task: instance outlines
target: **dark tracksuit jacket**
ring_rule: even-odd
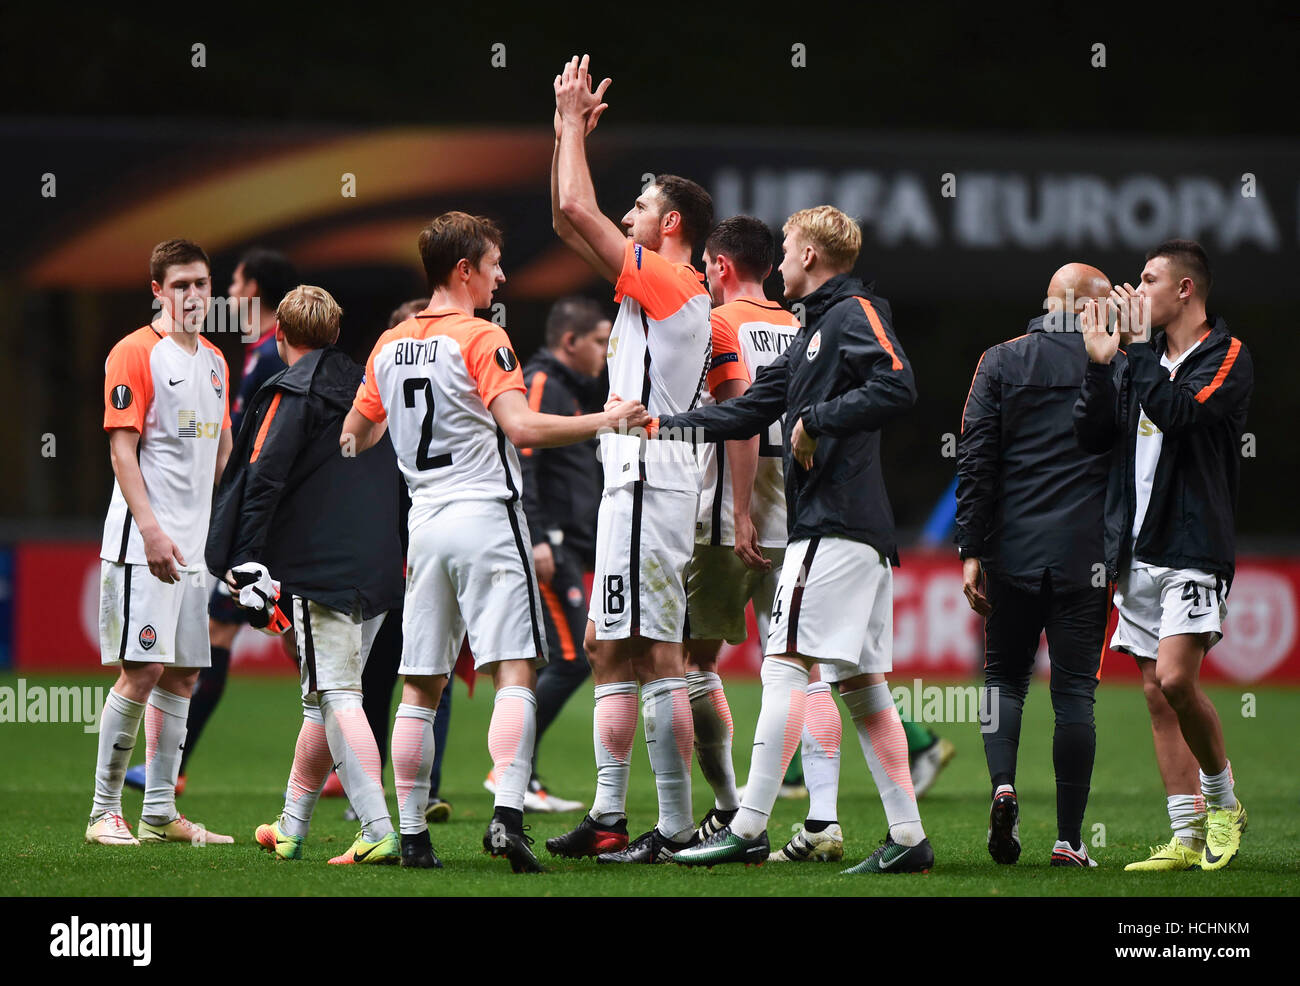
[[[1075,315],[1033,318],[1025,335],[989,348],[980,358],[965,406],[957,450],[956,541],[964,557],[978,557],[989,575],[1035,592],[1046,582],[1060,590],[1098,586],[1093,566],[1103,562],[1103,512],[1110,465],[1108,456],[1081,449],[1074,435],[1073,409],[1088,360]]]
[[[539,682],[562,671],[577,685],[584,679],[588,668],[582,645],[587,622],[588,602],[583,579],[584,571],[594,567],[596,522],[603,486],[603,476],[598,456],[598,441],[592,440],[567,446],[520,450],[524,509],[528,520],[532,545],[551,542],[556,571],[549,583],[539,584],[544,605],[544,620],[552,662],[539,676]],[[603,394],[596,393],[599,381],[584,377],[565,366],[553,353],[544,349],[535,354],[523,370],[530,407],[545,414],[578,415],[603,406]],[[571,692],[554,695],[555,712]],[[562,534],[559,545],[552,542],[551,532]]]
[[[1178,368],[1173,380],[1159,362],[1167,343],[1163,330],[1148,343],[1136,343],[1118,354],[1109,366],[1089,362],[1074,410],[1076,436],[1081,446],[1092,452],[1111,452],[1111,466],[1106,500],[1105,557],[1112,582],[1128,568],[1133,558],[1154,566],[1204,570],[1230,583],[1235,570],[1235,518],[1240,470],[1241,440],[1253,384],[1253,362],[1245,343],[1231,335],[1223,319],[1207,315],[1211,328]],[[1135,454],[1140,407],[1163,435],[1148,507],[1135,544],[1131,529],[1136,513]]]
[[[987,684],[1002,689],[1013,702],[1023,701],[1041,634],[1047,631],[1052,669],[1052,699],[1058,725],[1081,722],[1091,735],[1093,700],[1105,637],[1109,598],[1104,573],[1094,567],[1102,564],[1104,507],[1110,457],[1081,449],[1074,435],[1073,408],[1088,361],[1075,314],[1035,317],[1026,334],[990,348],[981,356],[962,415],[962,429],[958,444],[957,527],[955,538],[963,557],[979,557],[988,577],[986,593],[992,609],[985,627],[985,672]],[[987,743],[1010,743],[1006,736],[985,737]]]
[[[694,436],[700,442],[751,438],[784,414],[783,444],[789,539],[793,541],[822,536],[839,537],[868,544],[897,566],[898,558],[894,521],[880,462],[880,430],[884,424],[911,408],[917,399],[913,373],[892,326],[889,303],[852,275],[839,274],[802,300],[806,322],[783,355],[759,371],[749,390],[735,399],[660,419],[659,434],[672,429],[699,429]],[[805,470],[790,454],[790,433],[801,417],[809,435],[818,439],[812,470]]]
[[[596,519],[603,487],[603,478],[597,454],[598,442],[593,440],[555,448],[521,450],[520,460],[523,477],[523,502],[533,545],[550,540],[549,531],[562,531],[564,545],[586,568],[594,565]],[[524,372],[530,406],[543,413],[562,415],[579,415],[592,410],[594,381],[586,379],[569,368],[548,350],[542,349],[525,365]],[[598,409],[604,402],[598,399],[594,404]]]
[[[391,442],[386,434],[374,447],[354,457],[344,456],[338,445],[344,417],[351,406],[364,371],[342,351],[332,346],[312,352],[267,381],[250,403],[215,498],[206,551],[207,566],[218,578],[237,564],[260,561],[281,584],[282,597],[298,595],[338,611],[367,618],[400,607],[403,595],[402,552],[399,529],[400,476]]]

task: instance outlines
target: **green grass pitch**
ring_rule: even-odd
[[[1142,697],[1133,683],[1103,683],[1098,693],[1098,757],[1083,835],[1102,867],[1088,872],[1047,866],[1055,834],[1049,697],[1041,681],[1032,688],[1023,729],[1019,774],[1023,855],[1017,867],[995,866],[985,848],[989,788],[978,727],[967,722],[935,726],[958,747],[958,755],[921,804],[924,823],[937,857],[930,875],[842,876],[834,864],[726,866],[707,871],[668,866],[615,867],[550,858],[542,842],[576,824],[579,814],[528,816],[538,854],[550,873],[515,877],[505,862],[482,855],[481,839],[493,802],[481,784],[488,767],[486,732],[492,692],[485,681],[471,700],[458,681],[442,793],[456,808],[451,822],[431,829],[444,871],[406,871],[396,867],[329,867],[325,860],[349,846],[355,826],[342,820],[343,801],[321,800],[304,862],[276,862],[252,842],[253,829],[279,812],[298,724],[297,685],[290,679],[241,678],[236,672],[189,768],[189,788],[178,804],[188,816],[237,839],[236,845],[196,849],[182,844],[120,848],[86,845],[82,839],[91,798],[96,739],[77,724],[0,723],[0,826],[6,850],[0,854],[0,895],[108,896],[481,895],[698,895],[1113,896],[1294,895],[1300,887],[1295,723],[1300,720],[1300,689],[1223,687],[1212,689],[1251,824],[1239,858],[1217,873],[1125,874],[1121,867],[1168,838],[1169,830]],[[540,769],[550,788],[565,796],[588,800],[593,788],[590,686],[578,692],[544,740]],[[885,834],[885,820],[853,731],[846,723],[840,805],[848,866],[872,851]],[[737,773],[743,784],[760,696],[756,681],[727,686],[736,726]],[[653,825],[656,801],[643,744],[634,752],[629,811],[633,835]],[[806,801],[779,801],[768,832],[775,848],[805,812]],[[27,685],[112,684],[110,676],[27,676]],[[693,782],[697,818],[712,802],[697,767]],[[128,790],[124,798],[126,818],[135,827],[142,797]],[[1255,695],[1254,717],[1242,716],[1244,692]],[[17,687],[16,674],[0,675],[0,686]],[[384,778],[392,805],[391,771]]]

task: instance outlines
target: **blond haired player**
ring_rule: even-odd
[[[781,269],[787,298],[802,304],[807,322],[783,354],[760,372],[746,394],[718,405],[660,419],[657,434],[669,437],[687,427],[707,440],[732,440],[757,434],[785,414],[785,477],[790,539],[777,590],[762,672],[763,697],[745,796],[732,823],[696,846],[675,853],[674,860],[690,865],[765,861],[771,853],[765,828],[783,777],[805,725],[809,670],[820,663],[822,679],[836,685],[852,718],[890,826],[882,847],[849,872],[908,872],[929,870],[934,855],[923,831],[909,773],[905,733],[884,677],[892,665],[892,565],[898,563],[895,530],[880,463],[880,429],[916,402],[912,372],[894,332],[888,303],[850,274],[862,245],[858,223],[830,205],[796,212],[785,224]]]
[[[115,344],[105,364],[104,417],[115,480],[101,547],[100,643],[102,664],[120,666],[119,676],[105,704],[100,725],[93,805],[85,837],[91,843],[134,845],[145,842],[233,843],[178,814],[175,804],[175,788],[186,732],[189,702],[199,670],[210,663],[207,629],[208,577],[202,559],[213,489],[231,450],[227,364],[219,350],[200,335],[211,298],[210,263],[202,248],[188,240],[174,239],[156,245],[150,259],[151,288],[161,315]],[[146,732],[146,787],[137,840],[122,816],[121,797],[124,775],[143,718]]]
[[[496,778],[495,809],[482,843],[486,852],[507,857],[515,873],[541,871],[522,826],[523,797],[530,775],[536,724],[535,671],[547,658],[539,596],[520,493],[523,486],[516,446],[546,447],[592,439],[600,430],[646,424],[648,417],[639,405],[616,401],[606,412],[572,417],[541,414],[528,407],[522,373],[505,329],[472,314],[491,305],[493,293],[506,280],[500,266],[502,235],[491,220],[451,211],[436,218],[420,235],[419,246],[432,294],[428,309],[381,335],[367,363],[366,375],[343,426],[342,445],[364,451],[388,428],[412,497],[401,672],[406,677],[391,740],[404,858],[429,841],[425,813],[433,755],[432,720],[466,631],[477,668],[492,675],[497,692],[487,740]]]
[[[696,515],[699,480],[693,445],[687,441],[648,443],[634,434],[606,434],[600,443],[605,486],[598,514],[595,576],[586,642],[595,683],[594,740],[598,785],[591,809],[575,830],[547,841],[549,852],[566,857],[595,856],[605,863],[662,863],[695,837],[690,772],[693,726],[683,658],[686,606],[684,571],[693,549],[690,525],[681,522]],[[671,414],[694,407],[700,398],[710,347],[709,296],[690,260],[712,225],[712,199],[697,183],[663,174],[645,187],[618,227],[600,211],[586,158],[585,137],[603,112],[607,79],[592,92],[587,57],[573,59],[554,80],[557,140],[552,170],[552,215],[557,234],[613,286],[619,308],[610,337],[607,361],[611,393],[638,398],[652,413]],[[638,688],[649,757],[656,783],[660,816],[652,829],[628,843],[626,804],[631,749],[636,731]]]

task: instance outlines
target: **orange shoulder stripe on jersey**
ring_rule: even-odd
[[[1228,352],[1211,382],[1204,387],[1195,395],[1195,399],[1200,403],[1204,404],[1215,391],[1220,388],[1235,362],[1241,347],[1240,339],[1232,337]]]
[[[892,360],[891,369],[896,370],[903,369],[903,363],[896,354],[879,317],[874,308],[867,299],[859,297],[858,299],[872,327],[874,333],[879,344],[890,356]]]
[[[959,434],[964,434],[964,428],[967,408],[968,408],[970,397],[973,392],[973,387],[986,352],[982,354],[979,360],[975,371],[972,376],[971,384],[968,390],[968,395],[963,407],[961,422],[961,426]]]
[[[256,437],[252,453],[249,460],[250,464],[256,462],[259,456],[273,419],[277,411],[282,396],[281,392],[276,392],[273,397],[269,408]]]

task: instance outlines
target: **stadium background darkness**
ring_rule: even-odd
[[[395,126],[506,127],[546,135],[553,107],[549,82],[568,54],[591,51],[596,76],[612,75],[611,106],[592,145],[601,205],[617,221],[635,194],[640,171],[674,171],[673,153],[632,155],[611,174],[599,170],[601,143],[726,132],[788,143],[789,160],[798,161],[801,143],[852,137],[975,154],[987,140],[1009,153],[1006,170],[1070,172],[1072,147],[1102,146],[1118,173],[1137,172],[1162,141],[1190,142],[1218,155],[1216,176],[1259,170],[1278,223],[1280,249],[1243,251],[1224,263],[1212,236],[1205,240],[1217,277],[1211,304],[1251,346],[1258,376],[1247,429],[1256,436],[1257,458],[1245,460],[1238,524],[1243,546],[1280,553],[1300,550],[1292,493],[1300,468],[1294,369],[1300,356],[1292,299],[1300,230],[1300,149],[1293,112],[1300,33],[1280,3],[1208,21],[1197,11],[1085,8],[1035,10],[1030,17],[930,7],[817,9],[813,19],[783,23],[740,8],[720,16],[697,7],[631,6],[562,12],[367,6],[308,14],[274,8],[159,6],[72,12],[45,5],[6,10],[0,32],[0,169],[7,221],[0,249],[0,386],[21,409],[0,423],[0,534],[96,536],[112,478],[99,422],[103,359],[114,341],[150,317],[146,253],[129,291],[33,290],[22,273],[39,254],[73,233],[104,195],[130,201],[150,187],[139,141],[208,146],[214,169],[258,136],[274,141]],[[972,370],[983,348],[1023,332],[1055,267],[1069,260],[1095,261],[1096,251],[1051,249],[1013,271],[991,270],[983,292],[981,265],[1001,263],[1000,255],[936,251],[949,265],[917,270],[918,251],[882,251],[868,240],[859,268],[893,304],[898,331],[916,368],[921,400],[913,413],[890,428],[883,445],[891,496],[903,533],[917,531],[954,473],[954,461],[939,454],[944,433],[955,432]],[[413,241],[424,213],[483,203],[439,200],[412,212],[411,263],[333,269],[303,265],[304,278],[331,289],[345,309],[341,345],[362,360],[393,307],[424,292]],[[506,277],[520,258],[552,244],[546,186],[541,182],[524,200],[493,199],[493,216],[506,227]],[[509,281],[499,296],[521,359],[540,345],[546,301],[512,299]],[[1142,251],[1124,249],[1099,264],[1115,281],[1137,280]],[[215,295],[224,295],[241,243],[212,252]],[[58,198],[40,197],[40,175],[58,174]],[[218,341],[239,374],[237,336]],[[1105,43],[1107,68],[1090,67],[1091,45]],[[943,169],[927,154],[922,167],[936,189]],[[58,456],[41,458],[41,435],[57,436]],[[206,45],[206,68],[191,68],[191,44]],[[1275,170],[1252,167],[1251,149],[1265,151]],[[807,67],[790,66],[795,43],[806,45]],[[506,45],[506,67],[491,67],[495,43]],[[192,237],[205,244],[203,228],[159,232]],[[594,281],[584,291],[609,303],[609,292]],[[956,277],[970,287],[956,294],[943,286]],[[1145,149],[1128,166],[1128,142]],[[94,156],[74,153],[87,140]]]

